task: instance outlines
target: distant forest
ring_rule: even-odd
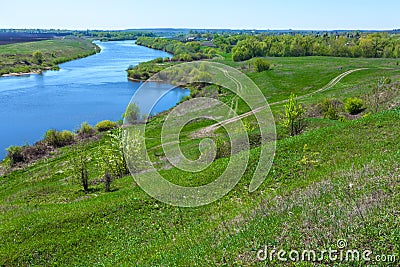
[[[142,36],[154,37],[156,36],[153,32],[147,31],[112,31],[90,30],[81,31],[75,30],[44,30],[38,29],[24,30],[4,29],[0,29],[0,44],[8,44],[26,42],[30,42],[46,40],[68,36],[72,36],[89,38],[96,39],[103,41],[131,40],[134,40]]]
[[[234,61],[241,61],[260,56],[295,56],[324,56],[347,57],[385,58],[400,58],[400,35],[390,35],[386,33],[378,33],[366,34],[354,33],[356,34],[336,35],[295,35],[265,36],[261,35],[248,37],[238,42],[236,46],[232,48],[232,56]],[[228,52],[230,52],[232,44],[228,38],[218,40],[218,46]]]

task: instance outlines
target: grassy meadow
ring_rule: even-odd
[[[34,42],[30,42],[10,44],[0,46],[0,74],[21,73],[36,72],[48,69],[54,69],[58,67],[58,64],[68,61],[88,56],[99,52],[99,48],[92,44],[90,39],[82,39],[74,37],[64,37],[62,38],[54,39]],[[39,56],[35,57],[35,53],[39,52]]]
[[[261,148],[254,144],[250,151],[250,160],[244,175],[235,188],[220,200],[204,206],[193,208],[183,208],[167,205],[149,197],[129,175],[113,181],[110,192],[105,192],[98,167],[103,147],[107,145],[106,135],[86,145],[91,157],[88,167],[90,190],[86,194],[73,178],[70,161],[78,156],[73,146],[60,148],[47,158],[11,169],[3,164],[0,184],[0,266],[246,266],[367,266],[398,266],[400,262],[400,175],[400,129],[398,125],[400,114],[397,84],[400,80],[400,69],[395,59],[365,59],[325,57],[266,58],[271,64],[271,70],[260,72],[253,72],[251,61],[233,62],[229,55],[222,59],[215,60],[243,71],[256,83],[267,98],[278,124],[284,105],[272,103],[287,99],[291,93],[305,97],[298,100],[310,111],[325,98],[335,98],[340,102],[349,97],[361,97],[366,107],[361,114],[336,120],[311,115],[306,119],[307,126],[302,134],[290,138],[278,125],[278,139],[274,163],[263,184],[253,193],[248,193],[248,187],[257,163]],[[223,172],[229,161],[229,157],[223,156],[215,160],[206,170],[196,173],[185,173],[165,163],[160,145],[161,125],[167,115],[163,113],[148,121],[146,133],[146,144],[153,161],[160,162],[160,173],[171,182],[187,186],[195,186],[211,182]],[[309,249],[320,250],[337,249],[337,242],[340,238],[347,241],[347,249],[372,250],[371,261],[332,262],[326,257],[317,262],[280,261],[276,258],[264,261],[257,258],[258,251],[266,246],[287,251]],[[207,119],[186,125],[180,135],[180,146],[189,159],[199,156],[199,140],[190,134],[214,122]],[[388,76],[397,93],[396,97],[383,98],[378,111],[368,105],[368,96],[376,85],[378,77]],[[315,94],[309,94],[323,87],[340,74],[356,68],[369,68],[349,74],[333,86]],[[224,91],[218,98],[228,104],[232,103],[232,95]],[[199,96],[205,96],[216,88],[212,87],[199,89]],[[376,260],[377,255],[396,256],[384,262]],[[238,114],[248,111],[246,106],[239,103]],[[223,130],[219,128],[215,134],[224,136]],[[14,53],[9,47],[8,54]]]

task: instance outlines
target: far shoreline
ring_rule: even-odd
[[[46,71],[52,71],[50,70],[56,71],[60,70],[60,66],[58,65],[65,63],[84,58],[92,56],[102,52],[102,50],[100,46],[95,43],[97,41],[102,42],[99,40],[95,40],[91,39],[91,43],[93,47],[92,51],[81,54],[76,55],[76,54],[69,58],[62,58],[62,60],[56,64],[52,64],[49,66],[42,66],[44,67],[37,66],[40,68],[33,68],[33,69],[26,72],[22,72],[14,71],[11,69],[9,73],[4,73],[0,75],[0,78],[5,77],[17,77],[33,75],[39,75]],[[58,59],[60,58],[56,58],[54,59]]]
[[[2,74],[1,77],[18,77],[22,76],[37,75],[41,75],[44,71],[53,70],[53,69],[49,68],[51,69],[42,69],[35,71],[27,72],[11,73],[6,74]]]

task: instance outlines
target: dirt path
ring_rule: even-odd
[[[261,107],[254,109],[250,111],[229,119],[222,121],[206,127],[200,130],[193,134],[195,136],[202,136],[206,135],[211,132],[216,130],[222,126],[236,121],[249,116],[262,110],[268,107],[268,106],[261,106]],[[297,99],[302,99],[321,92],[325,91],[334,86],[342,79],[346,76],[354,72],[369,69],[367,68],[360,68],[356,69],[350,70],[339,75],[333,79],[326,85],[319,89],[310,93],[297,97]],[[241,89],[241,84],[234,78],[227,73],[227,71],[224,71],[224,75],[229,78],[235,83],[237,87]],[[275,105],[286,103],[289,100],[284,100],[275,102],[269,104],[269,106]]]

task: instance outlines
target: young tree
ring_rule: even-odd
[[[99,154],[101,155],[101,159],[98,165],[102,175],[106,190],[106,192],[109,192],[111,183],[114,179],[121,177],[129,173],[123,149],[123,132],[122,128],[119,128],[109,133],[108,132],[106,141],[104,146],[99,147]]]
[[[70,161],[73,173],[73,176],[82,186],[86,194],[89,190],[89,181],[88,168],[87,164],[90,162],[91,158],[90,158],[87,150],[87,146],[83,145],[80,145],[75,148],[75,154]]]
[[[126,124],[134,124],[138,122],[141,118],[140,110],[139,106],[135,103],[129,103],[128,107],[126,109],[125,114],[124,112],[123,117],[124,119]]]
[[[42,52],[40,51],[35,51],[32,55],[34,60],[35,60],[36,63],[40,65],[42,64],[44,60],[44,56]]]
[[[305,125],[304,118],[305,110],[302,105],[297,103],[296,96],[292,93],[289,98],[287,104],[284,105],[285,112],[284,117],[281,123],[284,127],[288,129],[290,136],[294,136],[300,133],[304,129]]]
[[[391,79],[388,77],[382,76],[384,77],[379,78],[377,84],[372,90],[370,95],[369,96],[369,100],[375,112],[378,112],[380,104],[381,104],[381,95],[384,89],[385,85],[389,84],[391,83]]]

